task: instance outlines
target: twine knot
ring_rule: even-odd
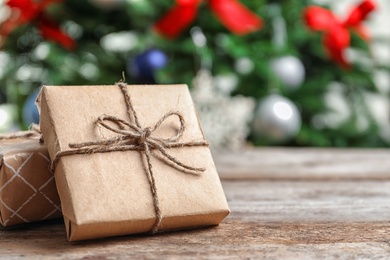
[[[157,233],[162,221],[162,214],[157,191],[151,159],[151,150],[157,150],[160,152],[162,161],[172,167],[184,173],[189,173],[194,174],[205,171],[205,168],[200,168],[187,165],[168,153],[166,149],[196,146],[209,146],[205,140],[184,142],[179,141],[185,130],[185,121],[183,116],[178,112],[169,112],[162,116],[153,127],[141,127],[138,117],[128,92],[126,83],[120,82],[116,84],[120,89],[124,97],[128,115],[130,120],[126,121],[114,116],[106,115],[99,116],[96,122],[97,126],[104,128],[116,134],[114,137],[106,139],[80,143],[72,143],[68,146],[73,149],[58,152],[52,161],[51,168],[53,172],[61,157],[70,155],[112,152],[119,151],[131,151],[136,150],[142,153],[146,158],[146,172],[150,185],[156,217],[156,221],[150,232]],[[168,138],[157,137],[153,136],[153,132],[161,126],[165,120],[170,117],[176,117],[180,124],[176,134]]]
[[[150,136],[152,132],[150,127],[147,127],[143,129],[141,133],[140,138],[138,140],[138,144],[140,145],[144,145],[146,140]]]

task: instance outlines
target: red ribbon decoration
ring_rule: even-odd
[[[262,19],[236,0],[207,0],[209,7],[220,21],[222,23],[232,32],[238,35],[244,35],[258,30],[262,27],[263,23]],[[176,0],[175,6],[164,15],[154,26],[155,30],[164,36],[172,39],[178,37],[180,33],[192,23],[197,14],[198,5],[203,1],[201,0]]]
[[[350,38],[349,29],[353,29],[363,39],[367,41],[370,37],[366,28],[362,25],[362,21],[365,20],[369,13],[375,9],[375,3],[371,0],[365,0],[353,8],[345,21],[340,20],[329,10],[316,6],[307,7],[304,12],[304,19],[308,27],[313,30],[324,32],[323,43],[325,48],[329,54],[330,58],[345,68],[350,67],[350,64],[346,60],[344,56],[344,51],[350,44]]]
[[[75,41],[66,34],[62,32],[58,25],[53,22],[44,12],[47,6],[56,2],[60,2],[63,0],[43,0],[39,1],[31,0],[8,0],[5,4],[12,8],[11,16],[1,24],[0,31],[0,36],[2,37],[0,45],[4,42],[6,38],[10,33],[21,25],[28,24],[32,22],[36,22],[38,28],[41,34],[45,39],[50,40],[59,44],[65,48],[70,51],[73,50],[76,44]]]

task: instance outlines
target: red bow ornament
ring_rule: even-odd
[[[369,13],[375,9],[375,3],[371,0],[364,0],[358,5],[354,7],[345,21],[340,20],[329,10],[316,6],[307,7],[304,12],[304,19],[308,27],[313,30],[324,32],[323,43],[325,48],[329,54],[330,58],[345,68],[351,67],[350,65],[346,60],[344,56],[344,51],[350,44],[350,38],[349,29],[355,30],[362,39],[366,40],[370,39],[367,29],[362,25],[362,21],[366,18]]]
[[[58,25],[53,22],[45,13],[45,9],[51,4],[56,2],[60,2],[63,0],[42,0],[38,1],[34,0],[7,0],[6,5],[10,7],[12,11],[10,17],[6,20],[0,25],[0,34],[1,38],[0,47],[4,42],[7,36],[14,30],[20,26],[34,22],[37,24],[38,29],[43,37],[48,40],[50,40],[59,44],[68,50],[72,50],[76,45],[75,41],[66,34],[62,32]]]
[[[236,0],[207,0],[209,7],[217,17],[229,30],[238,35],[248,34],[261,28],[263,23],[262,19]],[[154,26],[157,32],[169,38],[175,38],[186,28],[193,22],[197,14],[198,5],[204,0],[176,0],[175,6],[164,15]]]

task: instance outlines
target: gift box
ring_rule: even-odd
[[[201,129],[187,85],[129,85],[119,83],[111,86],[43,86],[37,101],[41,115],[41,130],[51,158],[67,231],[68,239],[72,241],[147,232],[153,233],[163,231],[218,225],[230,212],[210,151]]]
[[[0,135],[0,226],[7,227],[32,222],[62,217],[59,199],[55,184],[54,177],[49,168],[50,162],[49,156],[45,147],[39,144],[39,136],[30,132],[25,131],[12,135]]]

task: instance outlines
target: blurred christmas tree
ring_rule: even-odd
[[[31,121],[36,121],[38,116],[33,113],[33,100],[40,85],[85,85],[111,84],[119,80],[122,71],[127,71],[127,83],[184,83],[191,85],[199,70],[208,70],[216,79],[229,80],[229,95],[244,95],[261,101],[254,115],[249,141],[257,145],[324,146],[354,146],[368,147],[388,146],[390,140],[368,103],[369,97],[381,95],[372,76],[376,70],[388,72],[390,67],[377,64],[371,56],[368,40],[362,37],[361,23],[371,11],[365,5],[353,22],[347,22],[350,10],[345,10],[344,14],[319,33],[314,30],[323,13],[308,14],[312,1],[306,0],[241,0],[241,4],[247,7],[245,18],[232,15],[237,25],[229,25],[227,13],[239,4],[234,0],[182,1],[167,0],[161,1],[133,0],[91,0],[87,1],[71,0],[8,0],[1,7],[0,31],[4,37],[0,57],[0,131],[9,131],[12,124],[25,129]],[[176,37],[158,27],[161,33],[156,33],[156,23],[180,4],[184,5],[170,27],[178,27]],[[251,33],[240,33],[240,23],[250,15],[256,25]],[[15,110],[17,121],[10,123],[4,118]],[[337,56],[339,50],[348,51],[348,58]],[[194,26],[200,29],[200,34],[194,36]],[[18,7],[20,12],[12,12],[10,6]],[[180,29],[186,19],[190,26]],[[360,0],[353,3],[358,6]],[[348,36],[352,39],[348,45]]]

